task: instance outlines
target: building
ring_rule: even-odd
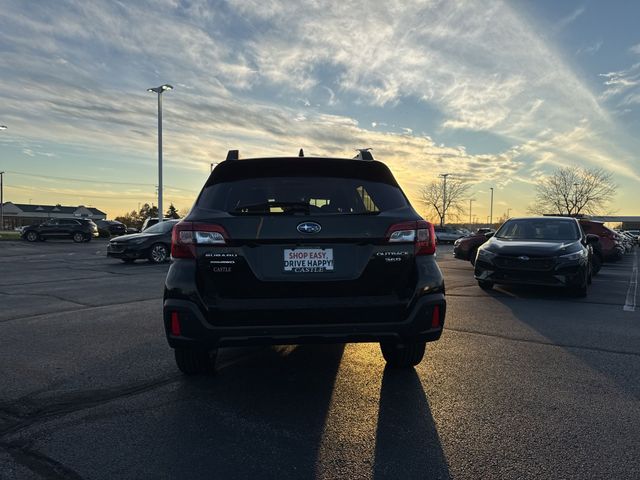
[[[51,218],[85,218],[93,220],[102,220],[106,219],[106,213],[96,208],[82,206],[45,205],[17,204],[6,202],[3,205],[4,229],[11,230],[23,226],[42,223]]]

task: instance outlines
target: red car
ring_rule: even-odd
[[[599,222],[585,219],[579,219],[579,223],[586,234],[592,234],[597,235],[600,239],[600,244],[603,258],[600,260],[609,261],[616,261],[620,259],[624,253],[624,249],[620,244],[616,237],[616,233],[612,230],[604,226],[603,222]]]
[[[453,254],[455,258],[470,261],[472,265],[474,265],[478,248],[480,246],[488,240],[493,235],[494,231],[491,229],[485,228],[481,228],[474,233],[468,236],[460,238],[454,242],[454,247]]]

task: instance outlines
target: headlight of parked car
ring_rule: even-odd
[[[569,254],[561,255],[559,258],[564,261],[572,261],[581,259],[586,257],[588,254],[586,250],[581,250]]]
[[[496,254],[486,249],[479,249],[478,252],[478,257],[476,258],[487,261],[491,261],[495,256],[496,258]]]

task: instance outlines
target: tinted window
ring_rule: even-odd
[[[379,212],[406,207],[408,203],[402,192],[397,186],[386,183],[354,178],[323,177],[319,176],[301,177],[264,177],[210,184],[205,187],[197,202],[198,207],[213,210],[220,210],[234,214],[289,214],[296,213],[319,214],[375,214]]]
[[[167,233],[171,231],[173,227],[178,221],[164,221],[160,223],[157,223],[151,227],[147,228],[144,233],[155,233],[153,234],[162,233]]]
[[[580,232],[575,222],[571,220],[551,219],[516,219],[512,220],[508,220],[498,231],[495,236],[498,238],[524,240],[575,240],[581,237]]]
[[[59,223],[65,225],[78,225],[78,222],[74,220],[70,219],[63,219],[59,220]]]

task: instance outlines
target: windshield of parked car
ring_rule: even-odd
[[[173,226],[178,222],[174,220],[170,220],[168,221],[164,221],[156,224],[151,227],[147,228],[144,232],[145,233],[153,234],[166,233],[172,230]]]
[[[236,215],[263,215],[310,214],[316,215],[332,214],[377,214],[384,211],[406,207],[408,202],[398,187],[386,183],[354,178],[324,177],[269,177],[251,178],[228,182],[216,183],[205,187],[198,201],[198,207],[213,210],[220,210]]]
[[[547,241],[570,240],[575,240],[580,239],[581,235],[575,221],[567,219],[513,219],[506,222],[500,227],[495,236],[496,238],[518,240],[538,240]]]

